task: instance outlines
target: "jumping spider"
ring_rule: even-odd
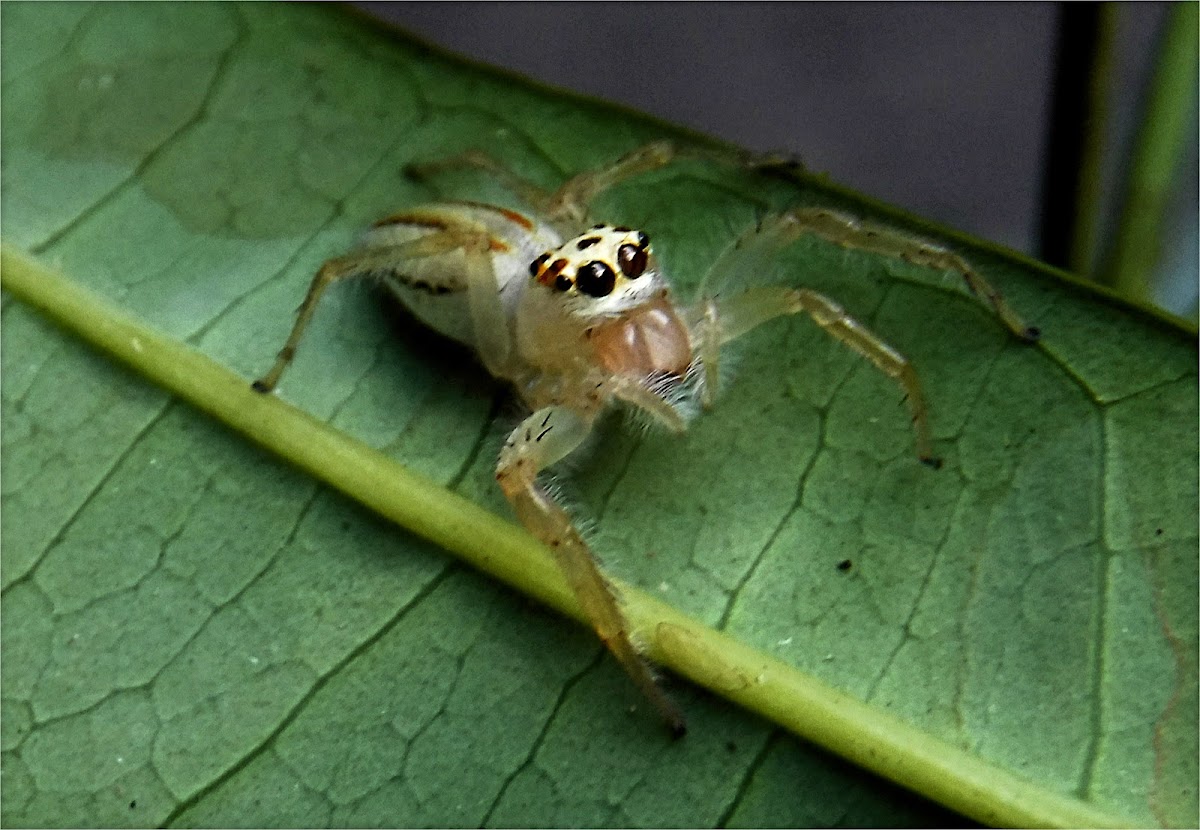
[[[529,215],[479,202],[444,202],[403,211],[375,223],[354,252],[327,261],[313,279],[292,331],[271,370],[253,385],[260,393],[274,390],[327,286],[341,279],[379,279],[422,323],[472,348],[491,375],[509,383],[532,413],[510,434],[500,453],[495,477],[523,525],[548,545],[600,637],[678,736],[687,730],[682,713],[658,685],[648,663],[631,640],[619,601],[571,518],[539,479],[539,473],[579,448],[605,410],[617,403],[636,408],[674,432],[683,432],[698,408],[712,405],[722,346],[772,318],[804,312],[832,336],[862,355],[901,386],[912,415],[920,460],[936,468],[926,410],[915,372],[907,360],[825,296],[806,289],[759,285],[733,297],[715,294],[713,277],[781,250],[803,234],[956,274],[1017,338],[1033,343],[1039,331],[1024,324],[995,290],[959,256],[922,240],[822,208],[798,208],[762,221],[726,250],[705,276],[695,303],[676,299],[643,231],[588,221],[590,203],[600,193],[628,177],[667,165],[677,155],[673,145],[659,141],[635,150],[609,166],[576,175],[551,194],[475,151],[411,169],[418,177],[462,167],[486,170],[532,207]]]

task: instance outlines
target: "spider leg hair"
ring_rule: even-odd
[[[659,686],[647,660],[631,639],[628,624],[614,588],[605,577],[579,529],[539,476],[542,470],[573,452],[591,431],[595,417],[581,415],[563,406],[553,405],[538,409],[516,427],[505,444],[498,463],[496,478],[522,524],[550,548],[555,560],[579,602],[584,613],[602,641],[657,709],[673,735],[681,735],[687,730],[683,714]]]

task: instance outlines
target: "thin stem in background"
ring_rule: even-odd
[[[1185,152],[1196,152],[1195,138],[1189,139],[1189,125],[1197,100],[1198,47],[1200,43],[1200,4],[1180,3],[1171,7],[1163,31],[1153,78],[1147,95],[1126,181],[1121,213],[1112,250],[1099,277],[1101,282],[1136,300],[1146,301],[1151,298],[1152,276],[1160,257],[1167,205],[1179,184],[1178,178]]]

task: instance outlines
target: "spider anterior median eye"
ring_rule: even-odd
[[[592,261],[580,267],[576,274],[576,284],[581,292],[594,297],[603,297],[611,293],[615,285],[616,276],[611,268],[606,264],[600,261]]]
[[[618,263],[623,274],[629,278],[636,278],[643,274],[647,265],[647,252],[643,249],[630,244],[623,244],[618,250]]]

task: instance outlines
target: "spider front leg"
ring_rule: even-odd
[[[943,463],[934,454],[926,407],[917,376],[911,364],[905,357],[852,317],[839,305],[831,299],[811,290],[761,286],[729,299],[706,300],[698,312],[699,349],[707,372],[715,378],[721,346],[741,336],[761,324],[775,317],[805,312],[829,334],[866,358],[901,386],[911,413],[919,459],[936,470]],[[705,403],[710,402],[711,394],[706,382]]]
[[[686,722],[681,712],[660,687],[648,663],[631,640],[627,622],[612,587],[601,571],[588,546],[567,513],[537,479],[540,472],[578,448],[593,428],[593,420],[559,404],[538,409],[512,432],[501,453],[496,474],[497,481],[523,525],[551,549],[557,563],[599,637],[658,710],[674,736],[682,736],[686,731]]]

